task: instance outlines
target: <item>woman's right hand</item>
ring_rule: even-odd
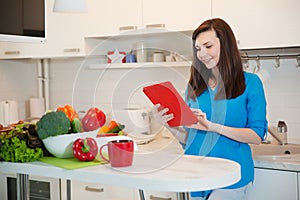
[[[196,117],[197,117],[198,121],[198,123],[187,126],[189,128],[191,128],[201,130],[207,131],[209,129],[211,122],[207,120],[206,113],[202,112],[202,110],[198,109],[191,108],[191,109]]]

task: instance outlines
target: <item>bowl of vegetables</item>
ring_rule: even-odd
[[[105,123],[106,117],[102,111],[95,107],[90,108],[88,112],[85,115],[81,121],[78,117],[78,115],[74,109],[69,105],[65,105],[67,106],[57,108],[56,110],[45,113],[37,123],[37,132],[40,139],[42,139],[46,149],[54,156],[60,158],[67,158],[74,157],[73,152],[73,144],[76,139],[80,138],[85,139],[83,138],[91,137],[96,138],[97,133],[99,128]]]
[[[74,157],[73,152],[73,150],[72,146],[74,141],[79,138],[84,138],[91,137],[95,138],[98,130],[93,131],[77,133],[65,134],[56,136],[52,136],[42,140],[46,148],[50,153],[56,157],[61,158],[67,158]]]

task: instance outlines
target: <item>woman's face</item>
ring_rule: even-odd
[[[214,30],[211,30],[200,33],[197,37],[195,43],[195,47],[197,50],[197,58],[205,64],[208,69],[212,69],[212,68],[216,67],[219,61],[220,53],[220,42],[218,36],[217,38],[216,33]]]

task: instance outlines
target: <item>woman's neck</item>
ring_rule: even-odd
[[[212,71],[213,77],[210,77],[208,83],[208,84],[211,89],[215,89],[219,82],[220,77],[219,79],[219,77],[220,75],[218,67],[214,67],[213,69],[212,67]]]

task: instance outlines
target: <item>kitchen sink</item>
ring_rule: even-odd
[[[250,148],[251,146],[253,156],[264,155],[285,155],[296,154],[300,154],[300,144],[288,144],[284,145],[272,144],[261,144],[259,145],[250,145]]]
[[[252,150],[252,154],[254,159],[259,159],[276,161],[291,162],[300,162],[300,144],[288,144],[284,145],[274,144],[262,144],[258,145],[250,145],[250,146]]]

